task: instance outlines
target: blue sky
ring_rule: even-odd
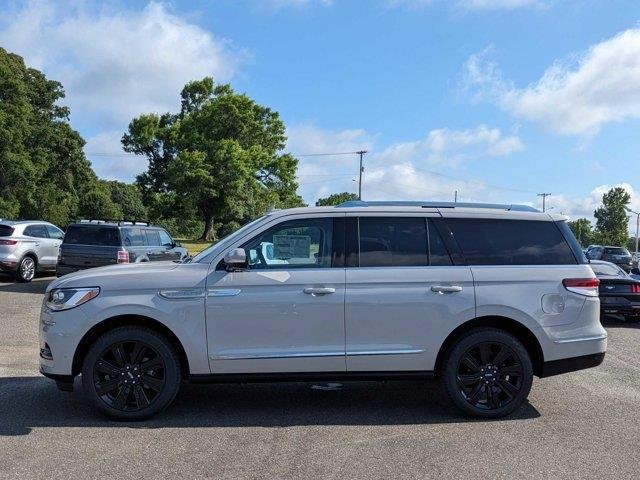
[[[0,22],[0,44],[66,85],[72,124],[88,141],[85,149],[99,176],[130,181],[146,167],[144,160],[123,156],[118,142],[130,118],[143,112],[176,110],[179,90],[186,81],[210,75],[280,112],[288,128],[289,150],[297,154],[366,150],[363,197],[373,199],[452,199],[456,189],[461,200],[538,203],[537,192],[551,192],[547,205],[572,216],[590,216],[605,189],[622,183],[633,195],[633,206],[640,209],[640,192],[633,190],[640,178],[637,160],[640,156],[640,5],[637,1],[551,0],[223,0],[204,2],[59,2],[43,1],[8,3]],[[300,157],[300,192],[308,203],[336,191],[356,191],[357,156]]]

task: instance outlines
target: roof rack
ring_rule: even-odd
[[[402,206],[409,206],[425,208],[459,208],[463,207],[493,209],[524,212],[540,212],[535,208],[527,205],[513,204],[474,203],[468,202],[447,202],[425,201],[370,201],[355,200],[343,202],[336,207],[338,208],[361,207]]]
[[[133,220],[126,220],[104,219],[78,219],[71,222],[78,224],[116,224],[120,226],[133,225],[138,225],[149,226],[151,225],[149,221]]]

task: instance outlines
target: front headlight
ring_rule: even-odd
[[[55,311],[67,310],[81,305],[98,296],[100,289],[99,287],[90,287],[86,288],[63,288],[50,290],[45,303],[48,308]]]

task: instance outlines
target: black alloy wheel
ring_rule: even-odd
[[[112,417],[127,420],[137,420],[151,417],[169,405],[176,396],[180,383],[180,367],[178,358],[173,348],[164,336],[152,330],[141,327],[121,327],[107,333],[96,341],[87,354],[82,368],[83,385],[85,393],[100,410]]]
[[[448,394],[456,405],[467,414],[484,418],[497,418],[507,415],[516,409],[526,400],[532,384],[533,370],[531,361],[526,349],[515,337],[504,331],[491,328],[473,329],[455,342],[446,359],[443,378]]]

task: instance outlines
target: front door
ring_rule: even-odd
[[[470,268],[466,266],[454,266],[443,239],[437,230],[438,214],[431,215],[400,216],[362,215],[358,218],[348,218],[348,234],[355,237],[354,242],[360,248],[352,248],[346,271],[346,297],[345,306],[347,371],[432,371],[441,342],[455,326],[474,316],[475,305],[473,280]]]
[[[318,216],[312,217],[289,216],[276,220],[249,239],[245,239],[229,248],[243,247],[248,259],[248,267],[240,271],[227,272],[223,262],[212,266],[207,283],[206,312],[210,364],[212,373],[251,373],[345,371],[344,297],[345,293],[345,273],[342,255],[335,253],[343,251],[344,233],[344,215],[333,217]]]

